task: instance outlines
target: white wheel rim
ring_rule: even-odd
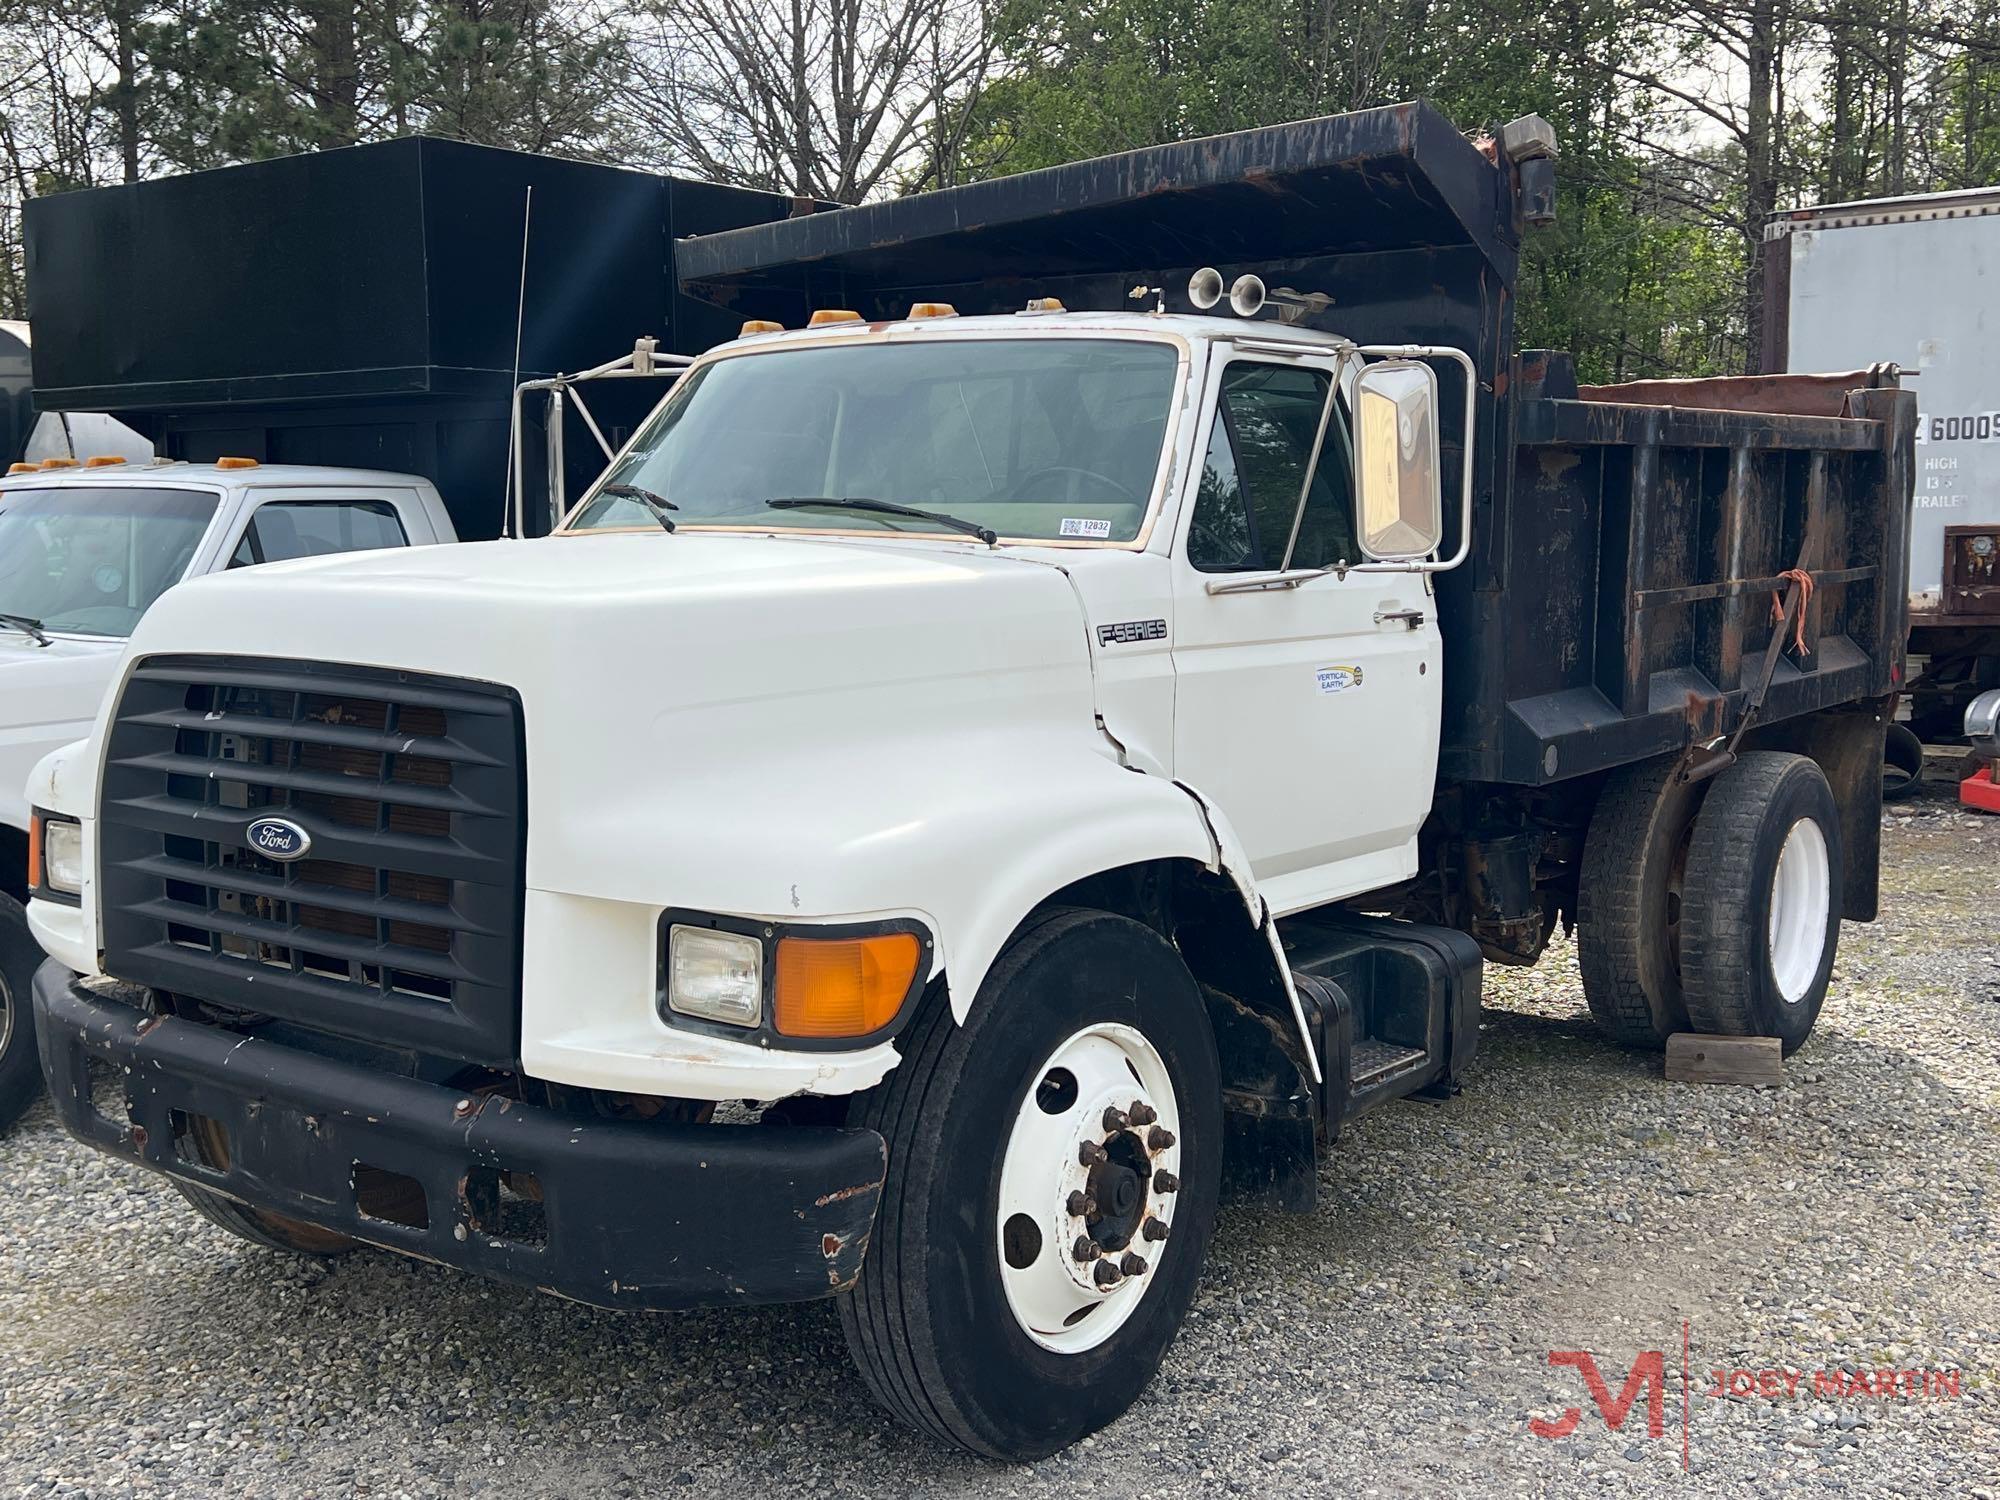
[[[1768,948],[1773,975],[1783,1001],[1793,1004],[1802,1002],[1814,984],[1825,951],[1831,900],[1831,867],[1825,836],[1813,818],[1801,818],[1789,829],[1773,876],[1768,915]]]
[[[1181,1123],[1170,1076],[1158,1052],[1138,1030],[1119,1023],[1101,1023],[1077,1032],[1055,1049],[1031,1079],[1009,1133],[1001,1174],[997,1232],[1000,1271],[1007,1302],[1019,1325],[1038,1345],[1058,1353],[1078,1353],[1105,1342],[1128,1320],[1154,1284],[1178,1200]],[[1129,1122],[1134,1105],[1156,1117],[1140,1125]],[[1108,1285],[1099,1280],[1102,1264],[1121,1269]],[[1096,1254],[1079,1260],[1078,1241],[1089,1240]],[[1105,1154],[1094,1166],[1084,1158],[1093,1146]],[[1123,1128],[1105,1112],[1115,1109],[1128,1117]],[[1128,1256],[1144,1269],[1127,1275]]]

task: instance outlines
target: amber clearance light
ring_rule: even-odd
[[[858,1037],[877,1031],[894,1019],[908,993],[920,958],[920,942],[914,933],[903,932],[844,939],[782,938],[778,944],[774,993],[774,1026],[780,1034],[804,1038]]]

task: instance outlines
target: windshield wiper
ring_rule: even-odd
[[[679,509],[677,505],[645,487],[624,483],[605,485],[599,493],[635,500],[645,506],[666,532],[673,533],[677,528],[667,512]]]
[[[847,509],[902,516],[929,521],[952,530],[975,536],[990,547],[997,546],[997,533],[983,525],[945,513],[905,506],[892,502],[866,497],[795,497],[774,499],[763,503],[771,509],[814,508]]]
[[[49,646],[52,642],[41,621],[30,616],[0,612],[0,625],[16,629],[32,637],[42,646]]]

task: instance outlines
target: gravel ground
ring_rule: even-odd
[[[1041,1465],[1010,1469],[938,1450],[881,1417],[849,1371],[832,1307],[619,1318],[380,1254],[309,1265],[243,1246],[195,1219],[160,1181],[72,1144],[42,1107],[0,1149],[0,1496],[444,1494],[1184,1495],[1278,1491],[1368,1495],[1843,1492],[2000,1498],[2000,952],[1992,913],[2000,827],[1931,792],[1887,822],[1885,920],[1849,929],[1820,1029],[1775,1092],[1663,1083],[1656,1060],[1613,1050],[1588,1025],[1570,952],[1492,978],[1481,1053],[1462,1096],[1446,1105],[1397,1104],[1359,1124],[1324,1169],[1321,1209],[1305,1218],[1238,1209],[1226,1215],[1191,1323],[1142,1403],[1105,1433]],[[1664,1355],[1663,1435],[1648,1436],[1645,1397],[1612,1433],[1573,1370],[1550,1367],[1551,1350],[1593,1351],[1614,1396],[1642,1350]],[[1810,1372],[1837,1366],[1960,1369],[1958,1397],[1821,1399]],[[1807,1371],[1797,1396],[1713,1399],[1708,1370]],[[1573,1435],[1545,1441],[1528,1424],[1582,1409]],[[1690,1347],[1683,1477],[1683,1325]]]

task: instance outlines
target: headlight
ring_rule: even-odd
[[[70,896],[81,896],[83,877],[83,862],[80,825],[77,821],[36,813],[32,815],[29,884],[35,889]]]
[[[673,1012],[746,1028],[761,1024],[763,1008],[763,945],[756,937],[676,924],[670,932],[666,1003]]]

